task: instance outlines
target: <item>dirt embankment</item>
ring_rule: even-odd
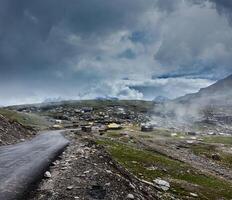
[[[0,145],[14,144],[25,139],[27,139],[33,136],[34,135],[34,131],[33,130],[29,130],[17,122],[9,119],[0,114]]]

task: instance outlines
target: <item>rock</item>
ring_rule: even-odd
[[[51,178],[51,173],[48,171],[46,171],[44,175],[45,178]]]
[[[194,197],[198,197],[198,194],[194,193],[190,193],[190,196]]]
[[[111,184],[110,183],[106,183],[105,186],[110,186]]]
[[[190,137],[191,140],[196,140],[198,138],[196,137]]]
[[[67,167],[62,167],[61,170],[65,170],[69,168]]]
[[[186,143],[189,144],[193,144],[194,142],[194,140],[186,140]]]
[[[127,199],[135,199],[134,195],[132,194],[128,194],[126,198]]]
[[[152,167],[148,167],[147,170],[154,171],[152,170],[157,170],[157,167],[151,166]]]
[[[90,189],[89,187],[87,190],[87,194],[94,199],[104,199],[106,195],[106,189],[104,188],[100,185],[96,184],[97,185],[92,185]]]
[[[220,161],[221,159],[219,154],[212,154],[211,156],[213,160]]]
[[[131,183],[129,183],[129,186],[133,189],[135,189],[135,185]]]
[[[69,186],[68,185],[67,190],[72,190],[73,188],[73,186]]]
[[[156,186],[164,191],[168,191],[170,187],[170,186],[169,182],[159,179],[157,179],[153,180],[153,181]]]

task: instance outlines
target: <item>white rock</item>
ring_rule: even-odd
[[[68,185],[67,190],[72,190],[73,188],[73,186],[69,186]]]
[[[190,193],[190,196],[194,197],[198,197],[199,196],[195,193]]]
[[[130,182],[129,186],[134,189],[135,189],[135,186],[131,183]]]
[[[170,187],[170,186],[169,182],[159,179],[157,179],[153,180],[153,181],[157,187],[163,190],[164,191],[168,191]]]
[[[193,144],[195,142],[192,140],[187,140],[187,142],[186,140],[187,144]]]
[[[198,138],[194,136],[193,136],[189,138],[192,140],[196,140]]]
[[[151,170],[157,170],[157,167],[151,166],[152,167],[148,167],[147,170],[153,171]]]
[[[127,199],[135,199],[134,195],[132,194],[128,194],[127,197]]]
[[[106,183],[105,186],[110,186],[110,183]]]
[[[51,173],[48,171],[46,171],[44,175],[45,178],[51,178]]]

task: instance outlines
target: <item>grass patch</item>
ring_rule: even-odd
[[[0,108],[0,114],[4,116],[10,120],[13,121],[17,122],[21,124],[26,127],[31,127],[37,129],[44,129],[48,128],[49,124],[45,119],[41,117],[34,114],[22,113],[10,110]]]
[[[144,139],[148,139],[153,138],[151,135],[143,134],[139,134],[138,137]]]
[[[204,137],[203,140],[204,142],[211,143],[217,143],[221,144],[232,145],[232,137],[230,136],[206,136],[208,137]]]
[[[227,199],[231,199],[232,195],[232,185],[228,183],[213,177],[202,174],[190,166],[186,164],[169,158],[163,155],[156,153],[144,150],[136,149],[134,147],[127,145],[107,140],[99,140],[98,143],[105,146],[106,148],[117,161],[129,170],[134,174],[139,177],[146,180],[151,181],[158,177],[171,182],[171,192],[175,193],[178,197],[187,197],[189,194],[189,192],[195,192],[199,195],[199,199],[218,199],[222,198]],[[190,187],[191,185],[195,185],[194,187]]]
[[[196,145],[192,145],[191,148],[194,154],[207,157],[207,158],[212,159],[212,154],[219,154],[221,160],[216,162],[218,162],[218,163],[228,167],[231,168],[232,168],[232,154],[226,153],[217,149],[216,146],[209,144],[194,144]]]
[[[111,131],[107,131],[107,136],[109,137],[118,138],[123,136],[121,135],[120,132]]]
[[[156,129],[150,133],[152,133],[152,134],[165,137],[171,137],[171,133],[173,133],[169,130],[165,129]]]

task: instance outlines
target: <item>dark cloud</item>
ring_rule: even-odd
[[[163,0],[158,0],[156,5],[158,9],[162,11],[171,12],[175,10],[178,6],[179,0],[165,0],[161,1]]]
[[[228,19],[231,26],[232,26],[232,1],[228,0],[210,0],[216,4],[216,7],[219,13],[225,15]]]
[[[192,4],[184,4],[176,10],[174,15],[172,15],[172,19],[166,21],[166,27],[163,35],[162,42],[158,50],[154,55],[154,59],[158,61],[175,73],[185,74],[192,73],[202,77],[202,75],[219,79],[229,73],[232,73],[231,65],[232,61],[231,57],[232,51],[232,37],[231,27],[229,27],[227,22],[224,17],[220,17],[214,8],[216,7],[218,11],[220,7],[224,9],[230,10],[230,6],[226,8],[226,5],[221,2],[213,1],[217,4],[212,4],[212,1],[201,1],[197,0]]]
[[[207,2],[207,1],[210,2],[214,3],[218,12],[221,14],[226,15],[224,16],[228,17],[230,23],[232,26],[232,1],[228,0],[192,0],[196,3],[201,4]]]
[[[232,55],[232,29],[223,20],[226,16],[231,22],[231,2],[224,0],[190,0],[186,1],[172,0],[80,0],[0,0],[0,91],[2,95],[1,101],[8,104],[14,102],[39,101],[48,96],[55,97],[63,96],[69,98],[92,97],[107,94],[124,98],[142,98],[150,93],[157,92],[156,86],[140,86],[117,83],[126,77],[130,80],[152,80],[158,77],[175,78],[183,77],[208,79],[221,77],[231,72]],[[164,87],[163,92],[169,92]],[[207,1],[211,6],[205,5]]]
[[[16,0],[2,0],[0,4],[0,64],[1,70],[16,70],[20,73],[24,74],[27,72],[32,73],[37,70],[39,72],[49,73],[49,70],[60,69],[66,64],[66,60],[74,57],[81,53],[84,49],[80,48],[77,43],[74,45],[67,42],[67,37],[72,34],[79,36],[83,39],[87,37],[94,37],[94,40],[104,36],[124,27],[129,27],[136,22],[138,16],[148,8],[148,5],[144,4],[142,0],[117,1],[97,0],[88,1],[84,0],[58,0],[43,0],[39,1],[35,0],[21,0],[20,2]]]

